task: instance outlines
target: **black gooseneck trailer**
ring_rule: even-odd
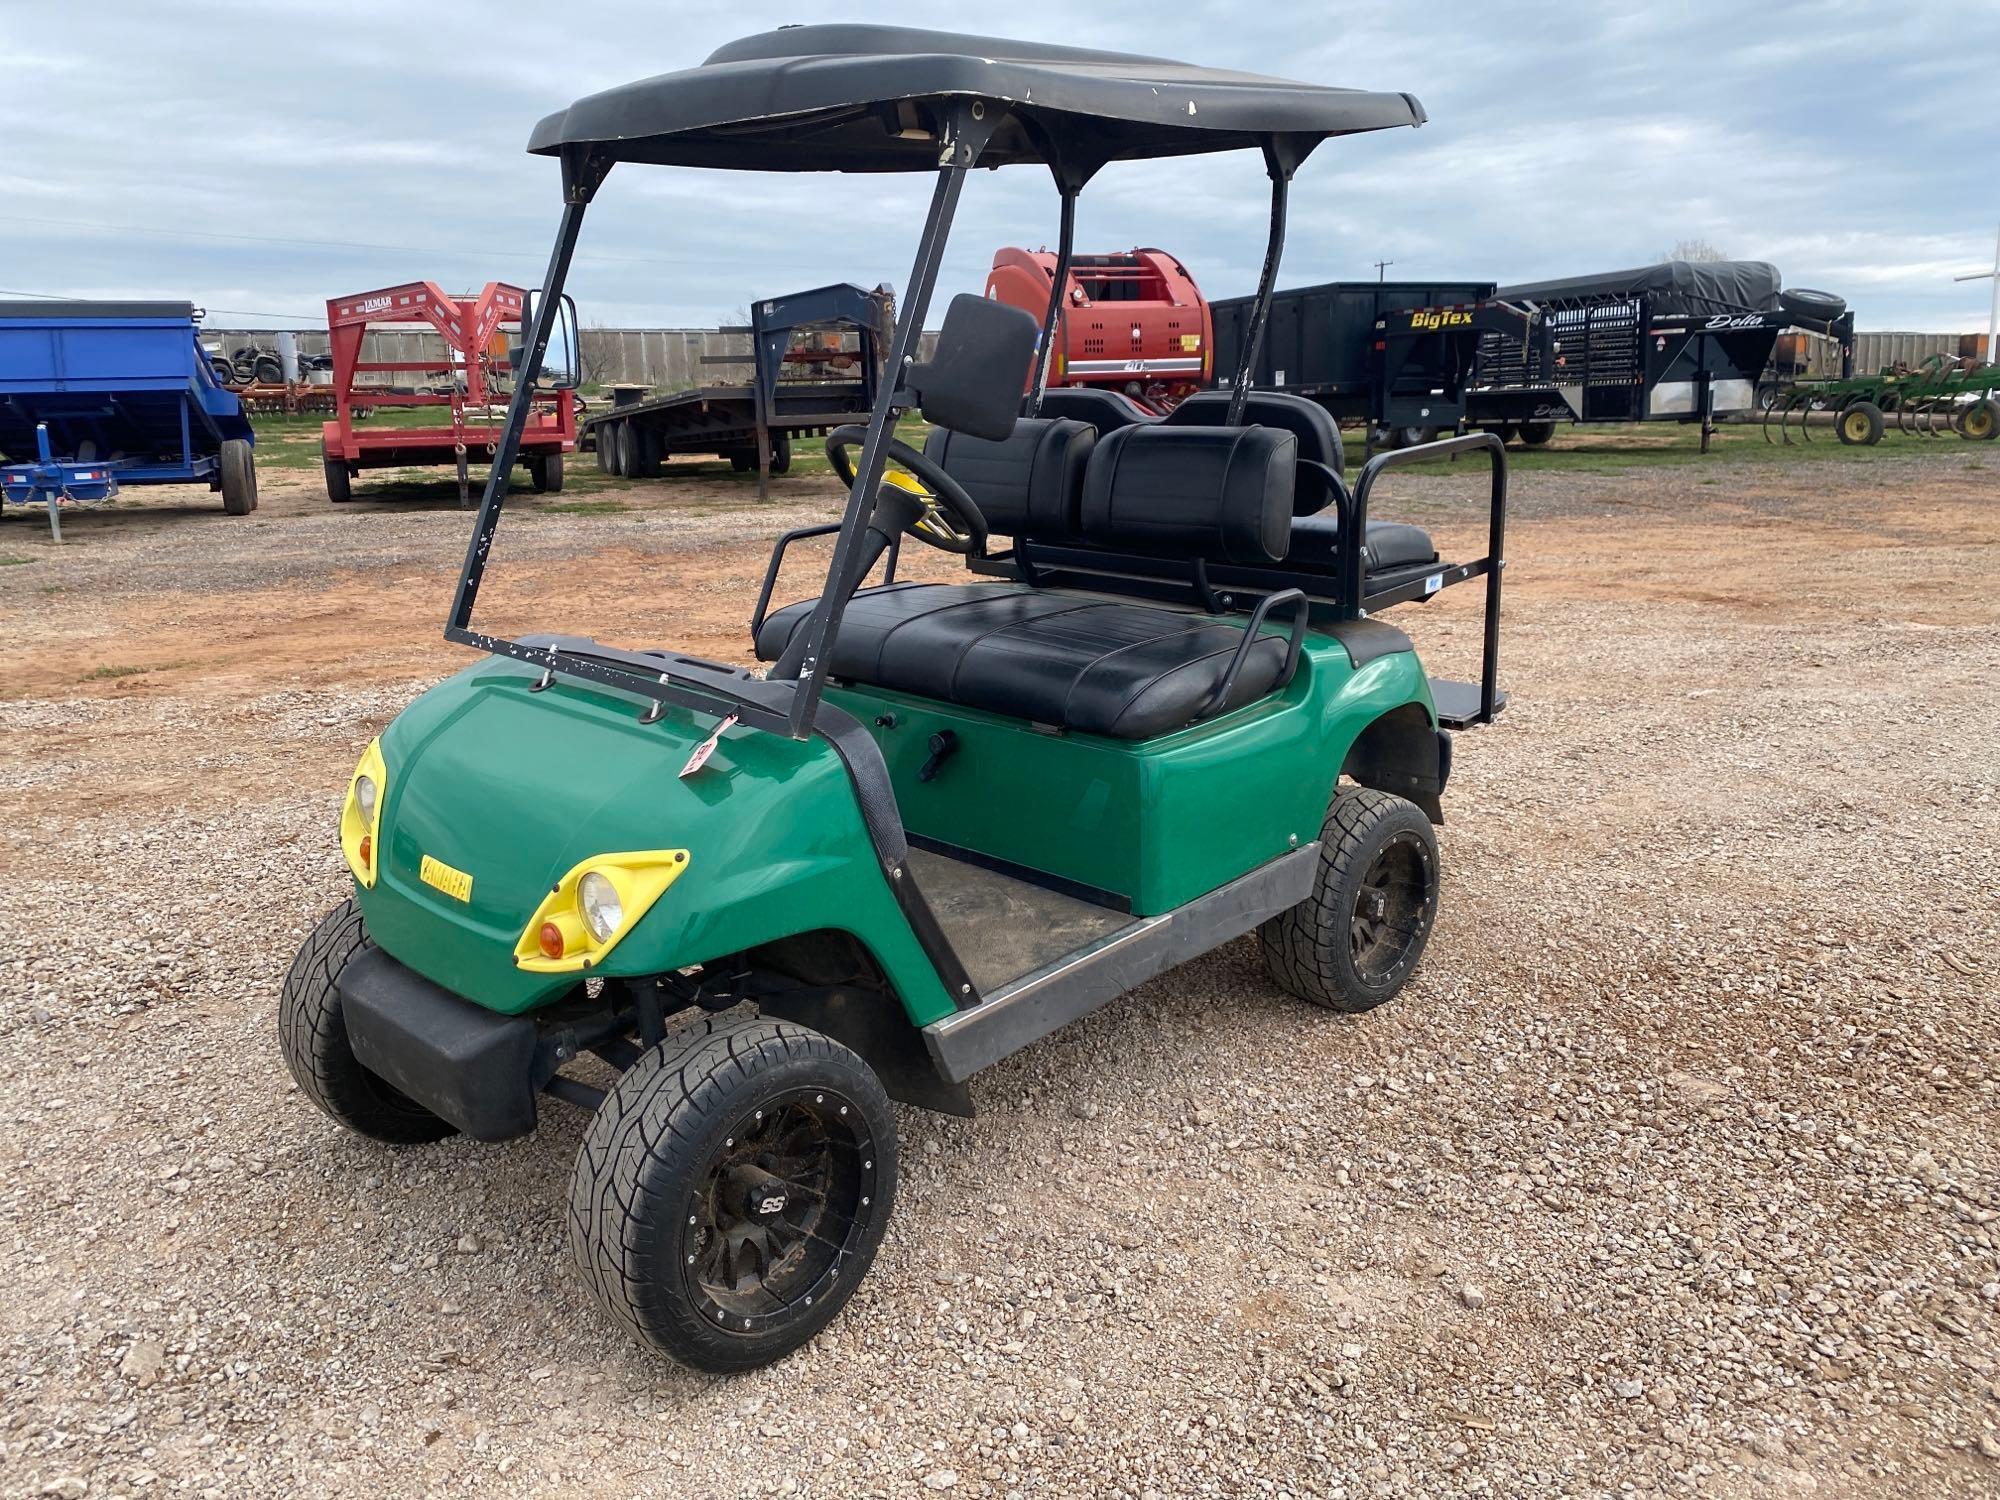
[[[1783,330],[1797,327],[1839,338],[1851,359],[1853,315],[1838,297],[1781,288],[1778,271],[1766,262],[1675,262],[1645,268],[1501,287],[1479,282],[1332,283],[1276,293],[1253,383],[1306,395],[1339,419],[1366,423],[1371,441],[1399,446],[1473,426],[1536,445],[1548,441],[1557,423],[1700,422],[1705,449],[1716,417],[1755,411],[1757,385]],[[1231,368],[1255,299],[1218,301],[1213,307],[1218,368]]]

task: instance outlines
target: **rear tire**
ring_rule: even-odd
[[[1349,1014],[1367,1011],[1391,999],[1409,979],[1420,960],[1436,917],[1439,861],[1435,835],[1425,814],[1406,799],[1370,789],[1350,788],[1337,793],[1320,833],[1320,852],[1313,893],[1306,901],[1261,924],[1259,936],[1267,972],[1282,988],[1314,1004]]]
[[[893,1114],[878,1078],[857,1055],[827,1036],[794,1024],[739,1015],[702,1018],[647,1052],[613,1087],[585,1131],[572,1177],[568,1231],[573,1255],[597,1302],[640,1340],[697,1369],[719,1372],[756,1368],[805,1344],[840,1311],[874,1260],[893,1204],[897,1153]]]
[[[427,1143],[456,1133],[452,1125],[421,1107],[361,1065],[352,1050],[346,1031],[337,981],[340,971],[358,954],[371,947],[357,903],[350,896],[325,915],[298,952],[283,983],[278,1011],[278,1037],[287,1065],[301,1090],[331,1118],[359,1134],[391,1144]]]
[[[277,359],[268,357],[256,360],[253,366],[253,376],[258,383],[283,383],[283,366]]]
[[[1524,448],[1539,448],[1547,445],[1553,438],[1555,431],[1554,422],[1536,421],[1528,421],[1520,424],[1518,429],[1519,439]]]
[[[219,458],[220,485],[225,513],[235,516],[247,515],[255,510],[257,505],[257,491],[253,447],[247,439],[227,439],[222,443]]]
[[[733,472],[744,472],[752,470],[757,466],[754,451],[739,449],[732,449],[725,454]]]
[[[641,479],[655,479],[660,476],[661,458],[661,442],[658,434],[635,422],[627,422],[631,445],[627,460],[627,477]]]
[[[1973,441],[1990,441],[2000,434],[2000,400],[1989,398],[1966,409],[1957,423],[1961,437]]]
[[[1835,423],[1839,441],[1845,445],[1875,446],[1884,434],[1884,414],[1881,408],[1871,402],[1857,401],[1843,408],[1836,416]]]
[[[564,479],[564,458],[560,453],[531,455],[525,460],[532,487],[537,493],[557,494],[562,491]]]
[[[592,442],[597,468],[607,474],[611,472],[608,434],[610,430],[608,426],[595,426],[592,430]]]
[[[769,472],[772,477],[782,476],[789,472],[792,456],[790,433],[781,431],[771,434],[771,456]]]
[[[331,503],[344,504],[352,501],[351,477],[345,462],[328,457],[323,463],[326,490]]]

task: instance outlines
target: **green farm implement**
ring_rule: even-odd
[[[1925,437],[1940,437],[1950,430],[1967,440],[1986,441],[2000,434],[2000,366],[1938,353],[1914,367],[1895,365],[1873,375],[1834,380],[1801,381],[1780,391],[1766,411],[1763,426],[1766,441],[1771,443],[1774,418],[1780,442],[1791,446],[1794,426],[1804,442],[1811,442],[1811,418],[1829,415],[1841,444],[1874,446],[1892,421],[1899,432]]]

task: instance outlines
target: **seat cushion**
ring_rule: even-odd
[[[1429,534],[1417,526],[1389,521],[1369,521],[1366,526],[1363,566],[1366,572],[1373,573],[1404,567],[1424,565],[1437,561],[1438,555]],[[1338,562],[1338,518],[1329,513],[1293,520],[1290,536],[1291,549],[1287,560],[1328,568]]]
[[[1216,617],[1003,584],[899,584],[857,592],[845,611],[827,669],[831,676],[1081,732],[1130,740],[1151,738],[1254,701],[1271,691],[1284,665],[1288,645],[1280,636],[1265,636],[1252,647],[1225,703],[1204,712],[1243,638],[1243,624]],[[776,660],[817,603],[809,599],[769,615],[755,641],[760,659]]]
[[[1298,460],[1325,464],[1336,475],[1344,474],[1344,447],[1338,426],[1326,409],[1306,398],[1290,392],[1255,390],[1247,393],[1240,421],[1245,424],[1273,427],[1291,432],[1298,442]],[[1169,425],[1227,425],[1233,393],[1219,389],[1191,394],[1162,419]],[[1309,484],[1302,474],[1295,498],[1295,515],[1311,515],[1324,508],[1331,498],[1316,474]]]
[[[1086,423],[1058,418],[1018,419],[1009,438],[989,441],[937,427],[927,437],[923,452],[961,485],[994,532],[1019,539],[1068,540],[1075,538],[1085,465],[1096,440],[1096,430]]]
[[[1099,438],[1087,464],[1080,525],[1085,538],[1094,545],[1158,556],[1253,564],[1282,560],[1292,519],[1298,442],[1288,431],[1261,427],[1171,426],[1165,423],[1121,428]]]

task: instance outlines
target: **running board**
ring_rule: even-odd
[[[1429,684],[1440,728],[1462,730],[1492,721],[1481,710],[1481,688],[1479,684],[1431,677]],[[1492,714],[1496,716],[1504,709],[1508,701],[1507,693],[1495,689]]]
[[[1316,841],[1298,848],[1171,912],[1137,920],[991,993],[980,1004],[938,1020],[923,1029],[924,1040],[942,1075],[956,1084],[1162,973],[1246,933],[1311,896],[1320,850]]]

